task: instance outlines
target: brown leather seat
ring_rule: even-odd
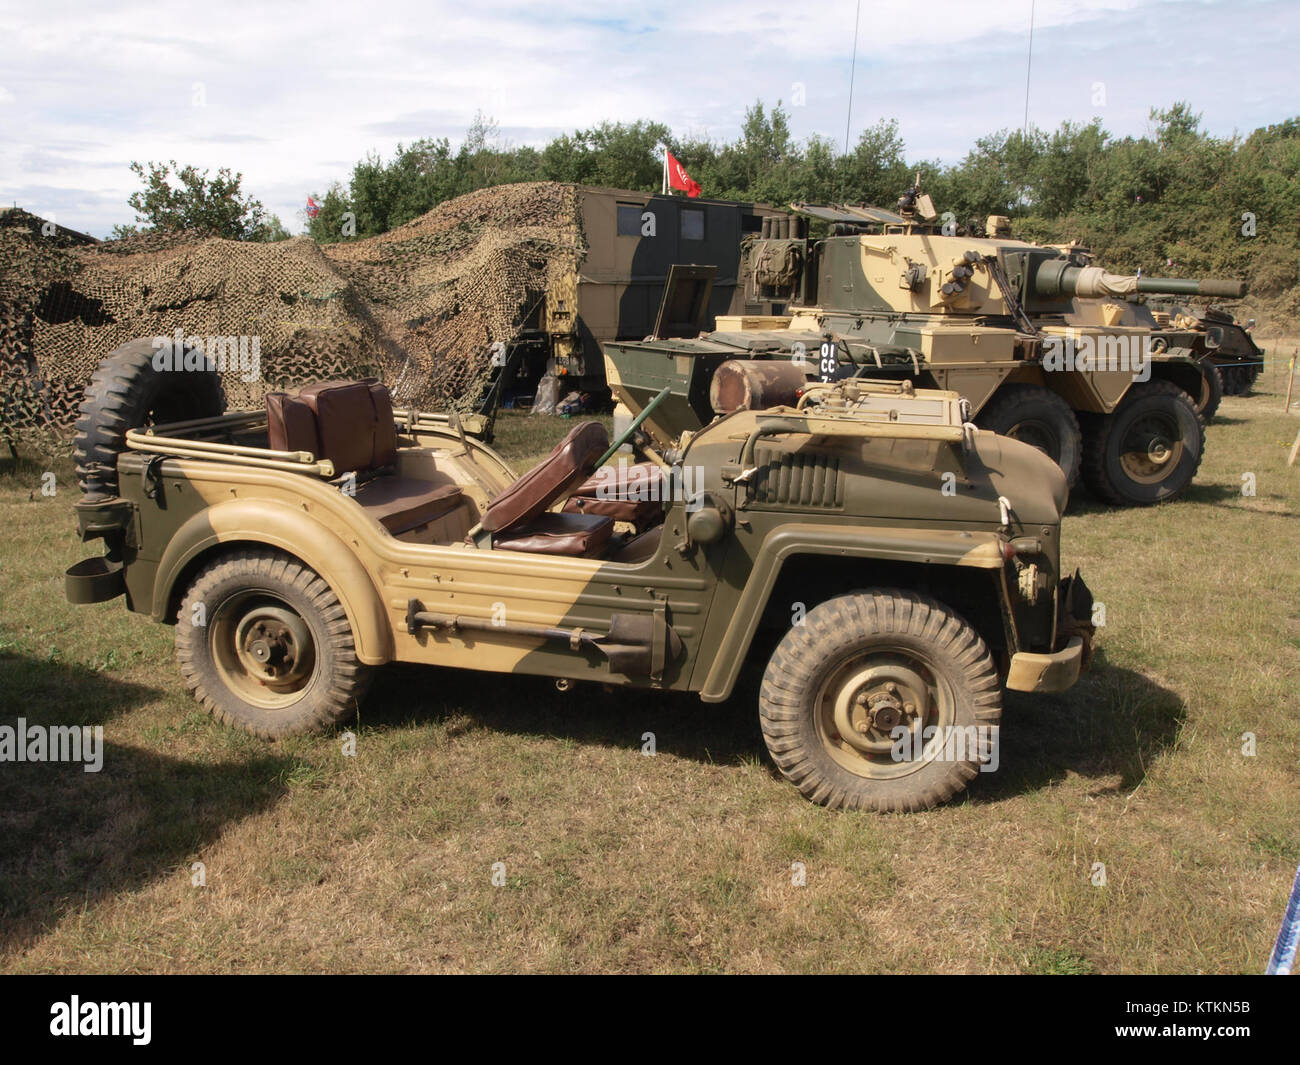
[[[661,522],[664,516],[664,488],[660,467],[650,462],[630,464],[621,462],[616,465],[603,467],[576,488],[563,508],[563,512],[602,515],[613,520],[632,523],[638,533]]]
[[[295,395],[270,392],[266,397],[269,446],[274,450],[311,452],[316,458],[330,461],[339,475],[352,473],[367,479],[356,486],[355,499],[393,535],[400,535],[445,515],[459,505],[463,493],[457,485],[440,485],[383,472],[397,460],[397,436],[388,389],[374,378],[359,381],[324,382],[306,386]]]
[[[456,485],[433,486],[428,482],[389,475],[377,477],[358,487],[355,496],[356,500],[393,535],[397,536],[444,516],[456,508],[462,499],[462,489]]]
[[[366,472],[393,464],[396,460],[397,437],[388,389],[374,378],[359,381],[323,382],[306,386],[296,394],[270,393],[266,397],[269,445],[274,450],[309,451],[319,459],[326,459],[334,465],[337,473]]]
[[[609,542],[613,529],[613,520],[604,516],[563,513],[545,513],[532,520],[494,537],[493,544],[496,549],[577,557],[595,557],[602,553]]]
[[[574,427],[543,461],[492,499],[481,521],[482,529],[493,535],[493,546],[515,551],[588,556],[598,553],[608,541],[613,529],[613,520],[607,516],[576,514],[547,514],[545,510],[589,476],[609,445],[608,434],[600,422],[585,422]]]

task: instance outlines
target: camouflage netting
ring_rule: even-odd
[[[0,212],[0,426],[7,437],[71,429],[85,384],[102,357],[135,337],[242,337],[242,362],[232,347],[222,376],[231,408],[259,406],[266,391],[326,379],[374,374],[388,383],[399,406],[471,410],[480,399],[489,370],[489,345],[512,337],[536,309],[551,284],[577,268],[585,251],[574,186],[538,182],[485,189],[451,201],[381,237],[320,247],[306,237],[275,244],[247,244],[184,234],[150,234],[99,244],[49,225],[20,210]],[[260,352],[260,375],[247,381],[251,351]]]

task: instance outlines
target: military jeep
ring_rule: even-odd
[[[775,764],[807,797],[826,806],[908,812],[949,800],[995,760],[1003,689],[1054,693],[1073,685],[1089,655],[1091,596],[1077,573],[1062,578],[1059,540],[1068,487],[1058,466],[1031,446],[973,428],[965,402],[954,392],[850,381],[816,386],[784,405],[720,416],[662,453],[648,446],[635,423],[613,442],[600,422],[577,423],[541,464],[521,476],[457,417],[395,409],[378,381],[331,382],[267,396],[265,409],[225,414],[212,370],[155,371],[145,343],[134,342],[104,361],[86,393],[76,449],[84,492],[76,511],[83,540],[102,539],[105,551],[68,569],[66,595],[77,604],[125,597],[127,608],[173,626],[180,669],[197,700],[219,720],[269,739],[330,726],[354,713],[374,668],[395,661],[556,678],[561,688],[583,681],[698,694],[705,703],[726,700],[745,671],[761,671],[759,723]],[[642,449],[631,463],[618,450],[629,440]]]

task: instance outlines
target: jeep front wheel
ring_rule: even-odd
[[[913,812],[943,803],[962,791],[992,757],[1001,715],[1001,685],[988,647],[969,624],[934,599],[901,590],[876,590],[837,597],[815,606],[779,643],[764,673],[760,695],[760,716],[765,742],[780,771],[810,800],[831,807]]]
[[[245,550],[220,558],[198,573],[185,596],[178,616],[175,641],[178,659],[187,685],[201,704],[218,720],[269,740],[329,727],[354,713],[368,683],[370,670],[357,661],[354,639],[345,610],[326,581],[293,557],[272,550]]]

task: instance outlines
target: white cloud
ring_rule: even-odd
[[[17,200],[34,211],[59,209],[63,223],[100,234],[132,217],[124,202],[136,183],[126,163],[160,158],[244,172],[244,186],[294,229],[307,192],[347,178],[351,161],[423,135],[458,139],[479,108],[494,116],[515,142],[541,144],[554,133],[607,120],[662,120],[678,132],[731,137],[754,99],[789,101],[795,81],[805,86],[806,105],[790,109],[794,133],[843,139],[855,5],[848,1],[810,6],[725,0],[707,5],[591,4],[587,2],[435,4],[385,0],[354,6],[130,2],[104,6],[51,0],[38,8],[0,0],[0,34],[6,39],[5,134],[0,140],[0,201]],[[1112,133],[1142,133],[1149,108],[1187,98],[1219,135],[1286,118],[1295,110],[1293,65],[1300,11],[1284,2],[1037,1],[1030,120],[1043,127],[1099,115]],[[1023,120],[1029,0],[973,7],[968,0],[869,0],[863,5],[853,108],[853,133],[880,118],[897,118],[912,157],[957,160],[979,136]],[[1105,106],[1092,104],[1096,82],[1105,84]]]

